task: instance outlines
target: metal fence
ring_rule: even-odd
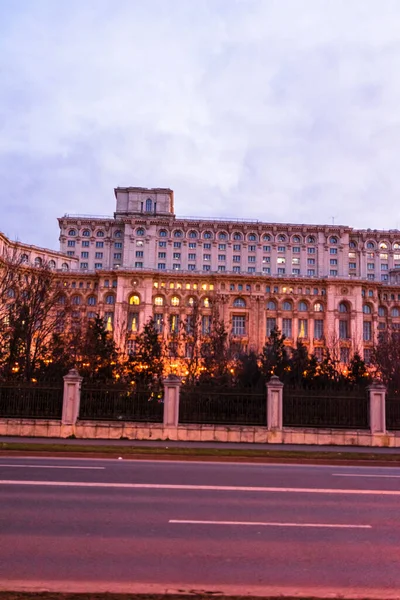
[[[386,396],[386,426],[388,430],[400,430],[400,395],[390,394]]]
[[[283,426],[290,427],[305,427],[316,428],[369,429],[369,396],[365,389],[338,390],[316,389],[309,390],[292,388],[286,385],[283,390]]]
[[[81,398],[79,418],[82,420],[106,420],[125,421],[148,422],[161,423],[163,420],[163,393],[149,389],[142,389],[112,386],[87,386],[83,385],[81,392]]]
[[[55,386],[25,383],[4,384],[0,384],[0,417],[5,418],[61,419],[63,402],[63,386],[59,385]]]
[[[185,424],[212,424],[235,425],[258,425],[267,426],[266,415],[267,403],[266,392],[262,393],[246,389],[214,388],[207,388],[194,386],[190,387],[182,386],[180,394],[179,422]]]

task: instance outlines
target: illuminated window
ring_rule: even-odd
[[[174,306],[179,306],[180,302],[180,301],[179,297],[175,296],[174,295],[171,299],[171,305]]]
[[[320,303],[315,303],[314,306],[314,312],[323,312],[324,309],[322,304]]]
[[[138,295],[134,295],[130,297],[129,302],[130,305],[139,305],[140,303],[140,299]]]
[[[164,304],[164,298],[160,296],[156,296],[154,299],[154,304],[157,306],[163,306]]]

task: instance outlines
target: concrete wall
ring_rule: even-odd
[[[124,422],[107,422],[79,421],[75,424],[63,424],[59,421],[18,419],[0,419],[0,436],[13,436],[47,438],[66,438],[73,436],[79,439],[99,439],[162,440],[230,442],[245,443],[328,445],[370,446],[381,447],[400,447],[400,432],[374,433],[364,430],[356,430],[348,431],[325,429],[315,429],[285,428],[281,431],[269,430],[265,427],[194,425],[165,426],[161,424],[151,424]]]

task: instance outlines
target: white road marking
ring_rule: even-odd
[[[175,524],[187,524],[210,525],[224,525],[228,526],[232,525],[241,526],[250,526],[273,527],[293,527],[316,528],[331,528],[354,529],[371,529],[372,525],[344,524],[307,523],[267,522],[251,522],[229,521],[219,521],[197,520],[175,520],[171,519],[168,523]]]
[[[0,464],[0,468],[6,467],[7,468],[35,468],[58,469],[72,469],[95,470],[103,470],[106,468],[99,466],[66,466],[62,465],[58,466],[54,465],[43,465],[11,464]]]
[[[7,485],[49,486],[58,487],[106,488],[131,489],[177,490],[194,491],[214,491],[249,492],[278,493],[299,493],[316,494],[349,495],[370,495],[393,496],[400,496],[400,490],[359,490],[355,489],[303,488],[265,487],[235,486],[186,485],[184,484],[158,484],[136,483],[83,482],[41,481],[7,480],[0,480],[0,484]]]
[[[359,473],[361,474],[347,473],[333,473],[332,476],[341,477],[363,477],[384,478],[400,478],[400,475],[395,475],[377,474]]]

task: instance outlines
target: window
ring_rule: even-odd
[[[349,325],[347,320],[339,320],[339,338],[343,340],[349,339]]]
[[[227,233],[223,232],[220,232],[218,235],[218,239],[222,240],[226,240],[228,238]]]
[[[69,247],[75,247],[75,240],[68,240],[67,245]]]
[[[173,263],[172,267],[174,271],[175,270],[180,270],[181,268],[181,264],[179,263]]]
[[[285,273],[285,268],[281,267],[282,268],[278,268],[277,271],[278,275],[284,275]]]
[[[266,325],[266,335],[269,336],[270,336],[272,331],[276,329],[276,318],[267,318]]]
[[[324,309],[322,304],[318,302],[314,304],[314,312],[323,312]]]
[[[211,259],[211,254],[203,254],[203,260],[206,261],[210,261]]]
[[[121,260],[122,256],[122,254],[120,253],[114,253],[114,259],[117,260]]]
[[[81,297],[76,295],[74,296],[72,296],[71,303],[74,305],[80,305],[81,303]]]
[[[307,260],[307,264],[310,265],[315,265],[315,259],[313,258],[308,258]]]
[[[372,323],[369,321],[364,321],[363,324],[363,340],[366,341],[371,341],[372,339]]]
[[[268,234],[264,234],[262,239],[264,240],[262,241],[269,241],[271,240],[271,236]]]
[[[277,238],[278,242],[285,242],[286,240],[286,236],[283,234],[279,234]]]
[[[67,256],[74,256],[75,254],[75,252],[73,251],[67,251]],[[35,260],[35,266],[41,266],[37,263],[36,262],[36,258]]]
[[[262,272],[266,274],[270,274],[271,273],[271,269],[268,267],[263,267],[262,270]]]
[[[175,306],[179,306],[180,302],[180,301],[179,297],[175,296],[174,295],[171,299],[171,305],[177,307]]]
[[[196,231],[192,230],[190,231],[189,232],[188,237],[192,239],[198,237],[198,233]]]
[[[157,313],[153,316],[155,328],[157,333],[160,334],[163,332],[163,314]]]
[[[69,269],[69,267],[67,263],[62,263],[61,269],[63,270],[61,271],[68,271]]]
[[[87,300],[87,304],[90,306],[95,306],[97,303],[96,297],[94,296],[89,296]]]
[[[338,271],[334,269],[332,270],[330,270],[329,273],[330,276],[336,276],[338,275]]]
[[[177,242],[175,241],[173,245],[174,248],[176,249],[180,249],[182,244],[181,242]]]
[[[248,262],[251,263],[255,263],[256,261],[256,257],[254,256],[248,256]]]
[[[207,335],[210,333],[211,329],[211,316],[207,315],[203,315],[205,316],[202,316],[201,326],[202,334]]]
[[[222,251],[220,250],[225,251],[226,249],[226,244],[218,244],[218,250],[219,250]]]
[[[87,240],[83,240],[81,243],[82,247],[88,247],[90,246],[90,242]]]
[[[167,230],[163,229],[159,231],[159,236],[162,237],[167,237],[168,235],[168,234]]]
[[[391,316],[396,318],[400,316],[400,312],[398,307],[393,307],[395,308],[392,308],[391,312]]]
[[[300,301],[298,305],[298,310],[302,312],[304,312],[308,311],[308,307],[306,302],[302,301]]]
[[[103,253],[101,252],[96,252],[95,254],[95,258],[98,259],[102,259],[103,257]]]
[[[96,248],[103,248],[104,246],[104,242],[96,242]]]
[[[311,235],[312,236],[308,236],[307,241],[307,243],[310,243],[314,244],[316,240],[316,238],[315,237]]]
[[[386,315],[386,308],[382,306],[381,305],[378,309],[378,315],[381,317],[385,317]]]
[[[308,320],[306,319],[299,319],[298,322],[298,337],[302,339],[307,338],[308,338]]]
[[[365,348],[364,351],[364,362],[368,365],[371,363],[372,359],[372,349],[370,348]]]
[[[256,241],[257,239],[257,238],[256,234],[252,233],[251,232],[248,236],[248,240],[251,241]]]
[[[143,262],[139,261],[136,261],[135,264],[135,268],[143,268]]]
[[[203,265],[203,271],[208,272],[206,271],[210,271],[210,265]]]
[[[213,236],[212,235],[211,231],[205,231],[203,235],[204,239],[212,239]]]
[[[129,313],[128,316],[128,331],[134,333],[138,332],[139,328],[139,313],[135,312],[133,313]]]
[[[158,254],[158,258],[161,259],[165,259],[166,257],[166,252],[159,252]]]
[[[332,244],[337,244],[338,242],[338,238],[334,236],[332,236],[331,238],[330,236],[329,243]]]
[[[295,253],[293,254],[300,253],[300,247],[295,246],[292,248],[292,252]]]
[[[196,259],[196,254],[192,253],[189,253],[188,256],[188,260],[190,260],[195,261]]]
[[[205,298],[204,298],[203,302],[203,306],[206,308],[210,308],[211,306],[211,300],[207,297]]]
[[[136,246],[139,247],[143,247],[144,245],[144,241],[142,240],[136,240]],[[161,245],[161,242],[160,243]]]
[[[350,262],[349,265],[349,269],[356,269],[356,263],[352,262]]]
[[[85,251],[84,251],[82,252],[81,253],[81,258],[88,258],[89,256],[89,252]]]
[[[285,318],[283,319],[282,320],[282,334],[287,338],[292,338],[292,319],[290,318]]]
[[[337,259],[330,259],[330,265],[337,265],[338,263]]]
[[[338,308],[340,313],[347,313],[348,311],[348,307],[346,303],[342,302],[341,301]]]
[[[188,270],[191,271],[195,271],[196,269],[196,265],[194,264],[188,264]]]
[[[224,254],[219,254],[218,257],[218,261],[225,261],[226,259],[226,255]]]
[[[292,238],[293,243],[301,243],[301,238],[298,236],[297,235],[293,236],[293,240]]]
[[[289,301],[284,301],[282,307],[283,310],[286,311],[291,311],[293,307],[292,308],[292,303]]]
[[[242,298],[236,298],[233,303],[233,306],[239,308],[244,308],[246,307],[246,303],[244,299]]]
[[[348,364],[349,362],[350,356],[349,348],[345,347],[341,347],[343,348],[340,348],[340,362],[344,364]]]
[[[138,295],[132,295],[129,299],[129,304],[132,305],[139,305],[140,303],[140,299]],[[160,297],[161,299],[162,301],[162,297]]]
[[[240,255],[233,255],[233,262],[240,262],[241,258]]]
[[[85,237],[90,237],[90,230],[86,229],[84,231],[83,229],[82,236]]]
[[[165,263],[158,263],[158,269],[161,270],[165,270],[166,268],[166,267]]]
[[[233,247],[233,251],[237,252],[241,250],[241,245],[239,244],[234,244]]]
[[[323,334],[324,336],[323,329],[323,323],[324,323],[322,319],[314,319],[314,339],[319,340],[323,339]]]
[[[104,237],[104,231],[100,230],[99,229],[96,233],[96,236],[99,237]]]
[[[375,248],[375,244],[373,242],[369,241],[368,243],[367,241],[366,247],[369,249],[373,249]]]
[[[307,248],[308,255],[309,254],[315,254],[316,252],[316,248],[314,247],[311,247]]]
[[[145,234],[145,229],[141,227],[136,230],[136,235],[139,236],[144,236]]]
[[[241,240],[242,238],[242,234],[239,232],[235,232],[233,235],[233,239],[236,240]]]
[[[181,253],[174,252],[173,255],[173,259],[176,260],[180,260],[181,256]]]
[[[190,250],[191,249],[195,249],[197,246],[198,245],[194,242],[189,242],[188,246]]]
[[[371,306],[367,304],[364,304],[363,307],[363,313],[366,314],[371,314],[372,310],[371,312]]]
[[[286,260],[286,258],[282,257],[278,257],[277,260],[277,264],[285,264]]]
[[[388,246],[385,242],[381,242],[379,245],[379,248],[382,249],[387,249],[388,247]]]
[[[241,271],[241,270],[240,266],[233,266],[233,272],[236,273],[240,273]]]
[[[388,270],[388,265],[387,263],[383,263],[382,265],[381,263],[381,270]]]
[[[149,197],[148,199],[146,199],[145,207],[145,211],[147,212],[151,212],[152,210],[152,201]]]
[[[315,269],[308,269],[307,271],[307,275],[310,276],[315,276]]]
[[[135,255],[137,259],[138,258],[143,258],[144,254],[144,252],[142,251],[136,251]]]
[[[70,229],[68,233],[69,236],[76,236],[77,233],[75,229]]]
[[[263,246],[263,252],[265,252],[269,253],[271,250],[271,246],[270,246],[266,245],[268,246]],[[240,251],[240,246],[239,249]]]
[[[242,336],[246,334],[246,317],[241,315],[233,315],[232,320],[232,334],[236,336]]]
[[[285,251],[286,253],[286,247],[284,246],[278,246],[278,252],[284,253]]]
[[[164,298],[161,296],[156,296],[154,299],[154,305],[157,306],[163,306],[164,304]]]
[[[115,304],[115,296],[112,294],[108,294],[110,295],[107,295],[105,301],[106,299],[106,304]]]
[[[114,237],[117,238],[121,238],[122,236],[122,232],[121,230],[117,230],[114,234]]]
[[[262,260],[263,263],[266,264],[270,263],[271,259],[272,258],[268,256],[264,256]]]

